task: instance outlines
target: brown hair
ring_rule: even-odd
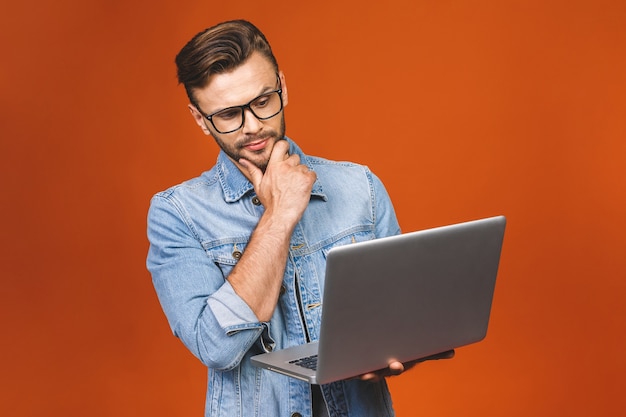
[[[192,90],[205,87],[211,75],[227,72],[236,68],[245,62],[253,52],[258,52],[267,57],[278,72],[278,64],[273,54],[269,43],[263,33],[250,22],[243,20],[234,20],[221,23],[196,34],[181,50],[176,57],[177,73],[179,83],[183,84],[191,103],[197,106]]]

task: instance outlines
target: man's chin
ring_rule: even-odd
[[[239,163],[239,159],[243,159],[247,161],[259,169],[264,173],[267,167],[269,160],[269,155],[267,156],[261,154],[257,154],[251,155],[248,153],[241,153],[236,161],[233,157],[229,158],[243,169]]]
[[[269,160],[269,156],[267,159],[256,159],[249,162],[251,162],[260,170],[261,170],[264,174],[266,170],[268,165]]]
[[[267,167],[271,154],[277,140],[270,139],[264,148],[258,151],[246,151],[242,153],[242,157],[249,161],[257,167],[264,172]]]

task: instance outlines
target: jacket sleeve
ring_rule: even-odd
[[[400,234],[401,231],[391,199],[382,182],[375,174],[368,170],[370,178],[371,185],[373,192],[374,216],[376,235],[377,238],[385,237]]]
[[[208,367],[221,370],[228,370],[237,366],[245,354],[267,328],[267,323],[261,323],[246,303],[236,294],[218,266],[207,255],[189,223],[185,221],[184,211],[177,205],[175,200],[156,195],[152,200],[148,214],[147,231],[150,244],[147,259],[147,267],[152,275],[152,281],[160,302],[174,335],[181,339],[185,346]]]

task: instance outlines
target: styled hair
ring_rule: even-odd
[[[190,103],[197,106],[193,93],[194,90],[206,87],[212,75],[232,71],[245,62],[253,52],[259,52],[269,60],[278,73],[278,65],[269,43],[263,33],[250,22],[243,20],[234,20],[220,23],[197,34],[180,50],[175,59],[177,67],[177,74],[179,83],[184,85]]]

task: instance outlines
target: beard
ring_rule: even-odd
[[[230,159],[237,163],[240,159],[244,158],[252,163],[264,173],[268,164],[270,155],[274,145],[279,140],[285,139],[285,124],[284,113],[280,112],[280,124],[278,130],[270,128],[264,128],[260,134],[256,135],[247,135],[239,139],[233,143],[229,143],[223,139],[223,135],[212,132],[212,135],[220,148]],[[247,144],[268,139],[268,144],[264,149],[254,152],[244,149]],[[270,151],[267,155],[263,153]]]

